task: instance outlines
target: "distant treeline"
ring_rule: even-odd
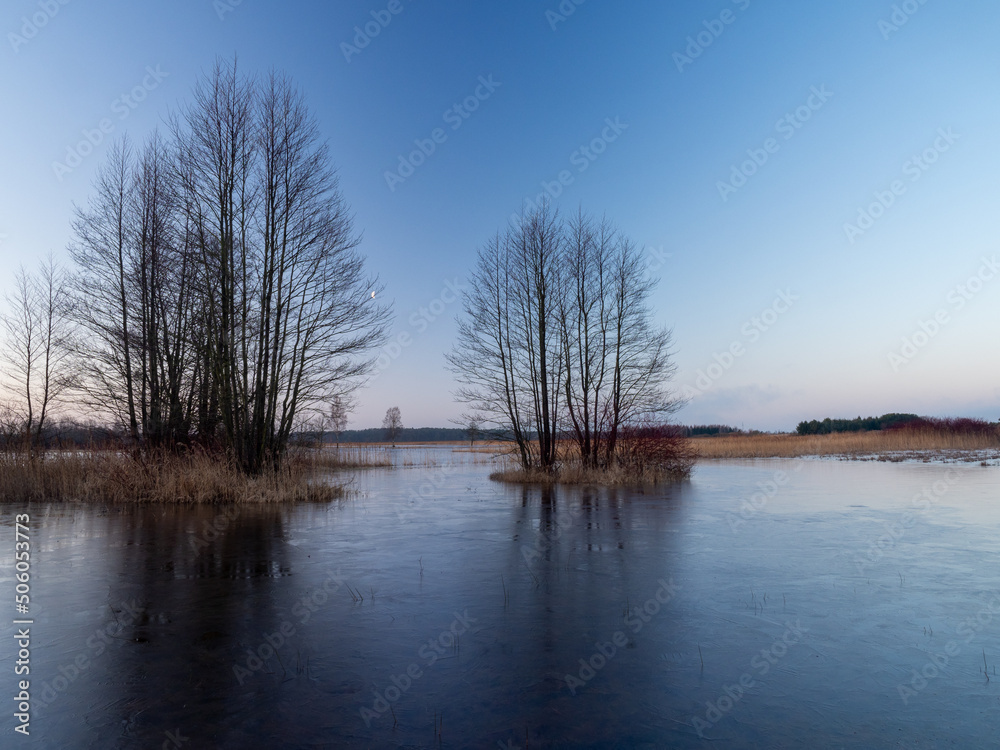
[[[401,428],[395,442],[400,443],[435,442],[465,441],[470,439],[469,429],[465,428],[445,428],[426,427],[422,428]],[[386,431],[381,428],[346,430],[340,433],[339,440],[345,443],[367,443],[386,442]],[[327,442],[336,442],[337,436],[332,433],[326,433],[323,439]],[[477,434],[477,440],[484,436]]]
[[[72,448],[101,448],[120,447],[125,443],[127,435],[123,430],[104,426],[84,424],[66,420],[47,424],[36,437],[36,442],[39,447],[47,449]],[[19,423],[12,420],[5,419],[0,414],[0,449],[7,449],[21,447],[24,441],[23,428]]]
[[[915,414],[890,413],[877,417],[846,419],[831,419],[804,421],[797,425],[796,432],[801,435],[829,434],[839,432],[851,432],[881,430],[932,430],[960,434],[975,434],[995,431],[997,426],[985,420],[970,418],[942,418],[922,417]]]
[[[679,426],[678,428],[685,437],[725,435],[730,434],[745,434],[744,430],[726,425],[717,425],[701,425]]]
[[[67,420],[45,426],[38,444],[47,449],[66,448],[101,448],[120,447],[128,441],[128,435],[124,430],[103,426],[82,424]],[[469,428],[403,428],[396,439],[398,443],[469,441],[470,437]],[[382,427],[356,430],[346,430],[339,435],[340,443],[373,443],[386,441],[386,432]],[[311,444],[321,440],[331,444],[338,438],[334,433],[296,432],[291,435],[292,444]],[[0,418],[0,449],[19,444],[23,439],[23,434],[15,425],[7,426]],[[476,440],[488,439],[496,436],[477,431]]]
[[[796,432],[801,435],[828,434],[832,433],[868,431],[886,429],[920,419],[917,414],[907,414],[892,413],[876,417],[857,417],[853,419],[835,419],[827,418],[821,421],[815,420],[801,422],[797,425]]]
[[[471,436],[468,428],[443,428],[426,427],[422,428],[403,428],[395,442],[401,443],[469,441]],[[670,431],[684,437],[733,434],[750,434],[738,428],[725,425],[670,425]],[[381,428],[344,430],[339,437],[340,442],[349,443],[364,443],[387,442],[385,429]],[[514,436],[495,430],[476,430],[475,440],[512,440]],[[574,437],[569,431],[560,431],[557,435],[558,439],[568,440]],[[337,436],[328,432],[321,438],[328,443],[337,441]],[[529,439],[538,439],[534,432],[527,434]],[[318,436],[308,435],[313,438]]]

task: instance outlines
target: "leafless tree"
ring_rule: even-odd
[[[566,412],[585,465],[594,467],[613,463],[619,433],[624,425],[655,424],[663,421],[681,405],[665,388],[675,369],[670,358],[671,332],[666,328],[653,328],[649,298],[659,280],[646,274],[640,247],[616,230],[606,219],[596,223],[581,212],[569,226],[564,269],[568,278],[560,312],[563,339]]]
[[[607,436],[604,448],[604,463],[609,466],[614,460],[618,436],[624,426],[645,426],[663,423],[682,405],[682,401],[674,397],[665,385],[674,377],[676,366],[672,359],[672,332],[668,327],[654,327],[649,298],[659,280],[646,274],[640,247],[626,237],[618,236],[610,267],[612,304],[609,316],[612,346],[609,358],[609,368],[612,376],[610,396],[602,405]]]
[[[555,463],[562,361],[558,311],[562,292],[561,259],[562,230],[555,214],[546,205],[525,215],[502,234],[498,234],[480,250],[470,286],[463,299],[463,316],[459,318],[458,342],[446,360],[463,387],[456,393],[458,400],[466,404],[498,434],[513,438],[521,466],[551,468]]]
[[[40,265],[35,275],[31,275],[22,267],[16,274],[14,291],[7,299],[8,309],[2,319],[5,336],[3,355],[5,370],[20,405],[12,407],[14,413],[19,413],[20,430],[27,447],[31,448],[41,443],[53,406],[59,402],[72,381],[72,372],[68,365],[71,331],[69,294],[64,270],[50,254]]]
[[[567,224],[545,205],[527,214],[481,248],[468,290],[464,295],[457,342],[446,360],[462,385],[456,395],[498,434],[513,438],[522,467],[551,469],[557,462],[556,439],[567,428],[576,440],[585,466],[608,466],[614,462],[618,437],[623,425],[656,423],[678,407],[665,386],[673,374],[669,329],[653,327],[649,298],[657,281],[645,276],[640,249],[606,221],[596,223],[582,212]]]
[[[612,308],[610,269],[615,234],[607,221],[597,226],[581,211],[569,226],[565,251],[566,292],[561,299],[560,318],[564,358],[564,392],[568,421],[585,465],[592,467],[599,463],[602,438],[606,433],[604,401],[610,391],[609,353],[612,342],[610,312]]]
[[[335,436],[338,447],[341,435],[346,429],[348,422],[349,413],[352,407],[350,401],[346,398],[338,394],[334,396],[330,404],[329,421],[331,429]]]
[[[395,441],[399,436],[403,427],[399,406],[395,406],[388,409],[383,420],[382,428],[385,432],[386,440],[391,442],[395,448]]]
[[[130,344],[133,323],[130,284],[135,265],[131,237],[131,202],[134,174],[133,149],[125,136],[111,147],[107,162],[99,169],[88,209],[78,208],[73,224],[74,238],[70,251],[76,265],[74,288],[78,321],[86,334],[80,341],[78,356],[81,374],[81,392],[83,404],[93,410],[104,412],[125,427],[133,441],[138,441],[140,436],[136,405],[132,351]]]
[[[171,120],[169,142],[154,135],[138,159],[123,141],[98,179],[96,199],[77,217],[74,255],[80,268],[78,289],[96,288],[99,303],[83,317],[97,350],[86,388],[93,401],[110,406],[136,440],[148,445],[180,442],[192,431],[204,442],[222,441],[234,460],[249,474],[278,466],[297,427],[323,418],[332,397],[351,393],[375,363],[371,353],[384,340],[389,310],[374,300],[380,284],[368,276],[327,149],[302,97],[289,80],[274,73],[262,80],[243,75],[235,62],[221,63],[197,85],[191,101]]]

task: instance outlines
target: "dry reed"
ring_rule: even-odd
[[[103,451],[74,451],[45,454],[31,458],[23,454],[0,454],[0,496],[5,501],[58,501],[116,503],[169,503],[192,504],[315,502],[328,502],[343,496],[343,487],[324,480],[321,474],[326,467],[311,456],[298,453],[289,457],[280,471],[249,477],[220,457],[202,453],[133,457],[121,452]]]
[[[700,458],[759,458],[813,456],[843,456],[852,457],[904,452],[927,453],[995,450],[1000,449],[1000,438],[996,433],[960,434],[937,430],[883,430],[862,432],[847,432],[818,435],[772,434],[728,435],[692,438],[691,443]]]
[[[620,439],[614,460],[610,465],[603,467],[587,467],[581,459],[578,446],[575,442],[566,440],[557,441],[557,462],[551,471],[540,468],[524,469],[509,447],[499,458],[502,466],[490,475],[491,480],[511,483],[592,485],[612,487],[633,486],[645,486],[683,479],[689,477],[697,455],[692,450],[690,441],[669,430],[646,436],[637,436]]]

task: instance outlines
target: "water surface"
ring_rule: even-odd
[[[16,736],[9,713],[3,729],[3,747],[84,748],[580,747],[585,748],[995,747],[1000,714],[998,558],[1000,535],[995,468],[786,460],[700,464],[689,481],[653,491],[506,487],[488,481],[489,467],[466,452],[400,448],[398,467],[354,473],[352,495],[337,504],[271,508],[101,507],[55,504],[3,507],[2,582],[9,603],[0,650],[8,693],[14,696],[13,514],[30,512],[32,545],[31,737]]]

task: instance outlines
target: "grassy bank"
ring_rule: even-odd
[[[280,472],[255,477],[246,476],[220,457],[197,453],[181,456],[171,454],[136,459],[120,452],[105,451],[52,453],[30,459],[24,454],[5,454],[0,457],[0,496],[6,501],[27,501],[31,500],[115,503],[175,503],[186,504],[328,502],[343,496],[343,488],[328,481],[324,474],[344,465],[339,459],[321,453],[299,452],[289,458]]]
[[[618,466],[607,469],[596,469],[584,467],[580,463],[559,464],[552,472],[536,469],[525,470],[519,466],[508,466],[490,474],[490,480],[511,483],[542,484],[591,485],[613,487],[644,485],[651,485],[683,479],[690,475],[691,466],[659,467],[645,467],[639,470],[633,468]]]
[[[910,453],[930,456],[947,453],[1000,450],[1000,436],[995,431],[976,434],[959,434],[938,430],[883,430],[879,431],[834,433],[823,435],[770,434],[732,435],[693,438],[690,442],[700,458],[753,458],[819,456],[834,456],[855,457]]]
[[[518,456],[509,451],[499,457],[500,468],[490,475],[490,480],[513,483],[584,485],[615,487],[652,485],[680,480],[689,477],[697,456],[689,439],[681,437],[674,431],[657,429],[649,434],[638,434],[620,439],[613,460],[609,466],[596,468],[585,466],[576,442],[563,440],[557,443],[557,463],[551,470],[536,468],[525,469],[520,464]]]

